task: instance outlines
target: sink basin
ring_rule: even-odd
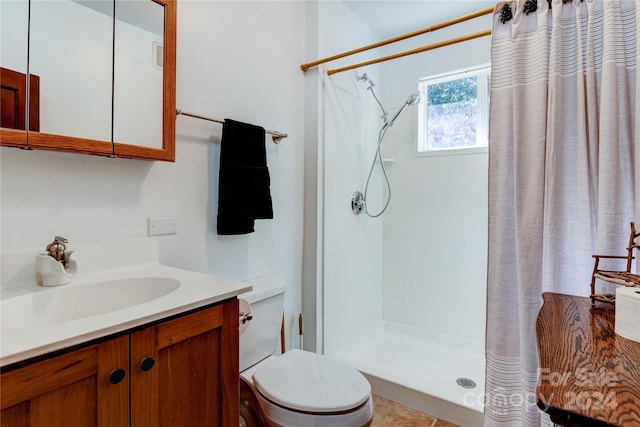
[[[148,302],[166,295],[174,291],[180,287],[180,281],[171,278],[157,277],[141,277],[99,282],[75,286],[42,289],[37,292],[2,301],[1,316],[1,328],[20,328],[40,323],[48,323],[74,320],[107,313],[123,309]]]

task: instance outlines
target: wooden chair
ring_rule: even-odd
[[[640,274],[631,273],[632,262],[634,258],[633,253],[633,249],[640,249],[640,232],[636,232],[634,221],[630,225],[631,231],[630,233],[629,244],[627,248],[627,255],[593,255],[595,262],[590,285],[591,287],[591,294],[592,306],[597,301],[614,304],[615,302],[615,294],[595,294],[595,283],[597,279],[611,283],[632,287],[640,287]],[[599,264],[600,259],[627,259],[626,271],[621,271],[599,270]]]

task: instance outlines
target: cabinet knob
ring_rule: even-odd
[[[148,358],[143,359],[140,364],[140,369],[141,367],[142,371],[146,372],[152,369],[155,364],[155,360],[151,357],[146,357]]]
[[[109,378],[110,383],[115,385],[116,384],[120,383],[125,377],[126,373],[124,369],[117,369],[113,371],[112,371]]]

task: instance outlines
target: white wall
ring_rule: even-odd
[[[242,280],[266,274],[282,277],[288,284],[286,303],[288,326],[292,325],[300,309],[301,291],[304,94],[304,77],[298,68],[304,57],[305,10],[303,2],[207,2],[178,2],[177,104],[185,110],[220,118],[227,117],[258,124],[288,133],[289,137],[276,146],[268,138],[266,144],[275,219],[256,221],[256,233],[242,236],[216,236],[215,229],[219,145],[221,125],[184,117],[177,118],[176,163],[170,163],[106,158],[84,155],[2,148],[0,156],[1,214],[1,250],[43,247],[58,233],[75,243],[146,236],[146,218],[154,216],[178,216],[178,235],[158,237],[161,261],[168,265]]]
[[[417,136],[417,107],[413,107],[402,115],[388,133],[384,148],[385,156],[395,160],[388,170],[394,194],[390,207],[384,215],[382,316],[385,320],[477,341],[484,341],[486,297],[487,211],[487,153],[424,157],[414,157],[413,149]],[[417,83],[419,78],[453,71],[490,62],[490,36],[387,62],[381,65],[383,100],[389,110],[394,111],[406,100],[408,95],[418,91]],[[394,51],[402,51],[463,35],[491,28],[491,16],[485,16],[393,46]]]
[[[26,73],[27,67],[28,24],[29,4],[27,1],[0,2],[0,62],[1,66],[22,73]]]

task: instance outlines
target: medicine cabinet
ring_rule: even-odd
[[[20,0],[0,3],[1,35],[0,63],[2,86],[2,121],[0,129],[0,145],[33,149],[41,149],[151,160],[175,161],[175,71],[176,49],[176,0]]]

